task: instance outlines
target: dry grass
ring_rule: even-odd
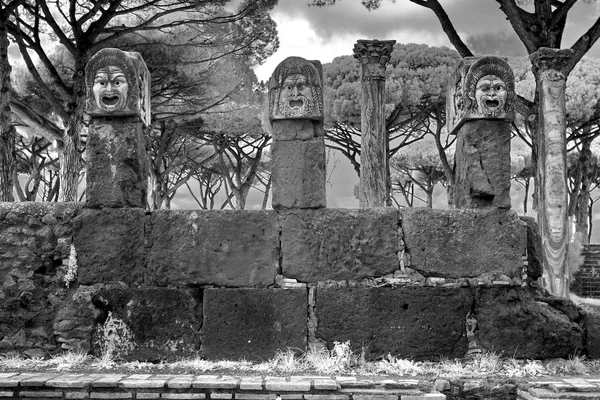
[[[600,361],[591,361],[579,356],[573,356],[566,360],[551,360],[542,362],[534,360],[519,360],[512,358],[503,358],[493,353],[481,353],[467,359],[442,359],[436,362],[428,361],[419,362],[399,358],[389,355],[380,361],[370,362],[365,361],[364,351],[359,354],[352,352],[348,342],[336,344],[331,350],[321,347],[312,347],[306,352],[290,349],[280,352],[268,362],[254,363],[245,360],[235,361],[209,361],[197,358],[168,363],[155,364],[139,362],[118,362],[109,356],[95,358],[82,353],[65,353],[47,360],[39,359],[29,359],[11,356],[0,356],[0,372],[20,371],[35,372],[59,371],[96,373],[101,372],[159,373],[163,374],[176,373],[200,374],[205,373],[232,373],[265,375],[270,374],[309,374],[336,375],[343,374],[373,376],[418,376],[441,377],[487,377],[492,376],[512,378],[537,377],[547,375],[574,375],[583,376],[600,374]]]

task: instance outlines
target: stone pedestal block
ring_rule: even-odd
[[[204,320],[202,330],[202,353],[204,357],[215,360],[219,359],[236,360],[241,359],[265,361],[272,358],[278,350],[284,351],[289,348],[300,351],[306,351],[307,331],[307,304],[308,298],[306,289],[207,289],[204,293]]]
[[[518,358],[534,359],[565,358],[581,351],[583,347],[583,332],[570,309],[553,305],[551,297],[547,302],[542,298],[534,297],[523,288],[482,288],[477,291],[474,313],[477,320],[476,338],[478,343],[484,350],[493,351],[500,355]]]
[[[273,194],[272,205],[274,209],[283,209],[296,208],[309,209],[324,208],[326,204],[325,184],[326,180],[326,167],[324,137],[315,138],[307,140],[275,141],[272,147],[272,166]],[[288,121],[273,121],[274,126],[279,124],[294,125],[312,130],[312,125],[304,121],[286,120]]]
[[[498,120],[473,120],[465,123],[458,129],[455,159],[456,163],[456,177],[453,195],[453,205],[458,208],[472,208],[495,207],[507,209],[511,207],[510,190],[510,149],[511,127],[509,122]]]
[[[266,286],[273,284],[279,265],[279,230],[276,213],[271,211],[156,211],[152,213],[151,248],[149,253],[147,282],[159,285],[215,285],[239,287]]]
[[[400,210],[406,250],[410,258],[410,267],[425,276],[454,278],[465,277],[474,277],[487,273],[503,274],[510,278],[521,276],[523,264],[522,257],[525,253],[527,242],[526,226],[515,213],[508,210],[491,209],[485,210],[436,210],[425,208],[405,208]]]
[[[93,348],[97,355],[112,349],[121,353],[112,355],[127,359],[152,362],[179,359],[197,354],[200,349],[200,330],[202,319],[201,294],[199,290],[156,288],[133,289],[129,288],[112,288],[108,287],[97,292],[92,298],[92,302],[99,312],[99,324],[94,333]],[[119,328],[125,334],[121,344],[115,337]]]
[[[105,209],[101,210],[83,209],[74,221],[74,231],[73,242],[77,255],[77,276],[80,284],[88,285],[100,283],[121,281],[130,284],[142,283],[143,279],[145,262],[144,230],[145,220],[145,211],[141,209]]]
[[[102,117],[93,117],[90,125],[86,151],[88,168],[86,177],[87,187],[86,193],[88,207],[118,207],[145,208],[147,191],[147,163],[145,146],[142,134],[142,125],[137,117],[120,118]]]
[[[296,210],[280,213],[282,257],[282,271],[284,276],[304,282],[311,282],[327,280],[337,280],[358,279],[386,275],[399,269],[399,263],[397,255],[399,250],[398,211],[393,208],[380,208],[376,209],[353,210],[337,209],[313,210]]]
[[[364,345],[368,359],[382,358],[389,354],[398,357],[420,360],[444,357],[452,358],[464,356],[468,346],[465,326],[466,318],[472,304],[472,297],[469,290],[419,287],[407,287],[391,288],[318,288],[316,296],[317,338],[325,341],[330,349],[335,341],[340,342],[350,341],[351,346],[358,354]]]

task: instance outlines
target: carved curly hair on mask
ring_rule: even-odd
[[[121,113],[135,113],[138,105],[140,93],[137,77],[136,69],[128,53],[116,48],[106,48],[97,52],[90,60],[85,68],[86,100],[86,108],[87,112],[94,112],[100,110],[99,105],[97,105],[93,95],[93,88],[95,76],[100,69],[107,66],[115,66],[121,69],[124,73],[129,86],[125,109],[118,112]]]
[[[277,66],[269,82],[269,98],[271,110],[274,110],[278,102],[279,93],[285,79],[289,76],[295,74],[300,74],[306,77],[309,84],[316,109],[315,114],[323,114],[322,91],[322,84],[320,75],[316,66],[310,62],[300,57],[288,57]]]
[[[510,105],[509,100],[515,96],[514,88],[515,84],[514,74],[508,63],[501,58],[493,56],[486,56],[479,59],[471,65],[465,77],[466,101],[466,110],[472,112],[477,111],[477,103],[475,97],[476,87],[479,80],[486,75],[493,75],[497,76],[505,83],[507,91],[507,105]]]

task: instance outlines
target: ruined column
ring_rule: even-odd
[[[391,206],[391,185],[388,152],[389,146],[388,135],[385,125],[385,74],[386,66],[390,58],[395,40],[359,40],[355,45],[353,50],[355,58],[359,59],[361,66],[362,89],[361,108],[361,156],[359,195],[359,202],[360,208],[382,207]]]
[[[87,159],[86,192],[87,204],[91,207],[121,207],[142,208],[146,206],[148,163],[143,132],[150,122],[150,74],[140,54],[136,52],[126,52],[113,48],[108,48],[99,51],[91,58],[86,67],[86,112],[90,117],[90,121],[86,152]]]
[[[568,297],[569,289],[567,279],[567,248],[569,239],[568,214],[568,204],[566,142],[566,121],[565,92],[567,75],[564,71],[573,51],[569,49],[560,50],[547,48],[541,48],[530,56],[530,58],[537,81],[539,100],[539,115],[536,140],[534,145],[537,150],[536,185],[537,203],[537,217],[542,239],[544,266],[543,278],[547,289],[554,295]]]
[[[457,135],[455,159],[455,181],[450,200],[451,205],[457,208],[478,208],[495,207],[505,209],[511,208],[510,189],[510,153],[511,123],[514,117],[513,105],[514,91],[514,74],[505,60],[494,56],[464,58],[451,78],[447,96],[447,107],[446,111],[448,132]]]
[[[273,190],[272,205],[274,209],[287,209],[291,208],[314,209],[326,207],[325,183],[326,179],[326,166],[323,121],[322,67],[320,61],[308,61],[299,57],[289,57],[278,65],[269,81],[269,114],[273,129],[272,164],[272,172]]]

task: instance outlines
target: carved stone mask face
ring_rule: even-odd
[[[129,86],[125,74],[121,69],[115,66],[107,66],[98,70],[95,76],[92,89],[97,106],[104,111],[111,112],[125,108],[127,101]]]
[[[507,98],[507,88],[505,82],[496,75],[484,75],[477,83],[475,93],[475,97],[478,107],[479,112],[485,116],[494,117],[505,111],[505,106]]]
[[[300,117],[309,115],[311,113],[314,106],[314,101],[311,88],[306,78],[303,74],[290,74],[284,81],[281,87],[279,99],[279,108],[281,113],[287,117]]]

